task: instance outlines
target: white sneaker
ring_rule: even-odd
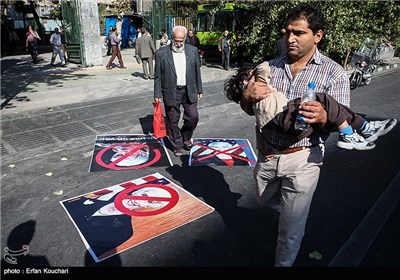
[[[357,150],[370,150],[375,148],[375,143],[373,142],[366,141],[363,137],[356,132],[352,133],[354,134],[349,135],[339,134],[339,139],[337,143],[337,147],[345,149],[350,150],[356,149]]]
[[[373,121],[369,122],[361,133],[360,133],[366,140],[371,142],[376,140],[378,137],[386,134],[392,130],[396,125],[397,123],[397,119],[391,118],[392,119],[388,119],[381,121]]]

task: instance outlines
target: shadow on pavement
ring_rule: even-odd
[[[274,258],[274,250],[276,243],[277,217],[258,209],[254,210],[242,208],[237,205],[242,194],[232,192],[222,173],[210,166],[204,166],[194,167],[188,166],[188,155],[181,156],[182,166],[176,165],[167,168],[166,171],[172,175],[172,178],[178,181],[182,187],[195,196],[203,199],[206,203],[215,208],[216,212],[220,214],[226,229],[221,235],[215,236],[205,241],[195,241],[192,250],[193,259],[190,261],[197,266],[272,266]]]
[[[35,233],[36,227],[36,221],[30,220],[15,227],[10,233],[7,240],[7,246],[5,249],[5,253],[1,263],[1,268],[10,268],[27,267],[31,268],[38,267],[42,268],[51,266],[45,256],[34,256],[30,254],[29,249],[29,244],[32,240]]]
[[[30,56],[25,56],[27,57],[2,59],[1,62],[1,109],[8,108],[12,108],[17,106],[17,102],[28,102],[34,98],[33,94],[38,91],[36,86],[40,83],[44,83],[48,86],[63,87],[63,80],[75,79],[89,76],[85,74],[73,75],[73,71],[80,70],[79,68],[73,69],[61,66],[61,64],[56,64],[56,66],[51,66],[49,63],[39,56],[38,60],[38,64],[32,64]],[[23,92],[24,96],[17,96]],[[10,101],[16,101],[15,103]]]

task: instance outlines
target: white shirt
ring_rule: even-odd
[[[176,71],[177,77],[177,85],[180,86],[186,86],[186,58],[185,51],[179,53],[177,52],[172,51],[174,63]]]
[[[61,37],[61,33],[53,33],[50,38],[50,44],[54,45],[58,47],[62,45]]]

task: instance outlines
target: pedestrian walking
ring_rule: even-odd
[[[119,64],[119,68],[122,69],[126,68],[122,59],[122,56],[121,51],[119,46],[120,44],[120,39],[117,38],[117,30],[114,26],[112,29],[113,32],[110,34],[109,39],[111,46],[112,51],[112,55],[109,60],[106,66],[106,69],[111,70],[112,68],[112,63],[117,56]]]
[[[144,74],[143,78],[147,80],[150,79],[154,79],[154,65],[153,58],[155,54],[156,51],[154,43],[151,36],[146,36],[146,32],[147,32],[146,28],[141,28],[141,32],[142,36],[136,40],[135,49],[135,53],[140,59],[142,63],[143,72]]]
[[[295,140],[273,126],[268,126],[261,132],[256,130],[257,147],[262,147],[273,152],[268,155],[259,154],[254,171],[254,176],[256,183],[256,197],[261,206],[276,210],[279,214],[278,234],[275,255],[275,267],[288,267],[293,265],[299,252],[302,239],[305,233],[306,224],[314,192],[317,186],[324,155],[324,143],[329,136],[327,126],[327,113],[320,103],[316,101],[309,101],[300,106],[301,113],[306,119],[307,123],[314,125],[313,133],[301,140]],[[311,81],[316,83],[315,92],[320,92],[330,95],[343,105],[349,106],[350,96],[350,88],[348,76],[343,68],[336,62],[320,53],[317,47],[322,39],[324,32],[324,15],[317,5],[302,3],[289,12],[285,26],[288,51],[285,56],[269,61],[271,72],[271,84],[289,100],[301,97],[307,88],[307,84]],[[249,114],[254,115],[252,108],[252,102],[257,102],[272,92],[264,82],[249,82],[244,90],[240,104],[243,110]],[[372,141],[391,130],[397,122],[394,118],[383,121],[377,121],[364,124],[358,131],[364,138]]]
[[[60,31],[59,33],[59,28],[55,27],[54,32],[51,36],[50,39],[50,44],[52,45],[53,49],[52,55],[51,58],[51,65],[54,66],[56,65],[54,63],[58,53],[60,58],[62,67],[63,66],[65,66],[65,62],[64,53],[62,46],[62,39]]]
[[[167,135],[173,147],[174,156],[179,156],[183,155],[183,149],[189,150],[193,147],[192,139],[193,133],[199,121],[198,102],[203,96],[202,80],[201,75],[199,57],[197,48],[191,45],[185,43],[187,31],[186,27],[182,26],[174,26],[172,33],[172,40],[171,44],[156,51],[155,62],[154,101],[159,102],[163,99],[166,117],[166,121]],[[179,123],[181,115],[181,105],[183,108],[183,125],[179,128]]]
[[[112,48],[111,47],[110,35],[114,32],[113,30],[113,26],[110,26],[109,31],[107,35],[107,40],[106,38],[107,46],[107,51],[106,55],[109,56],[111,55]]]
[[[41,39],[36,31],[32,25],[29,25],[27,29],[26,36],[25,34],[26,50],[30,53],[32,60],[32,61],[34,64],[38,63],[37,56],[38,58],[37,44],[38,40],[42,40]]]

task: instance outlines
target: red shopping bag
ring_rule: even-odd
[[[162,138],[166,136],[166,128],[165,124],[164,117],[161,105],[161,102],[153,102],[154,109],[153,124],[154,137],[157,138]]]

